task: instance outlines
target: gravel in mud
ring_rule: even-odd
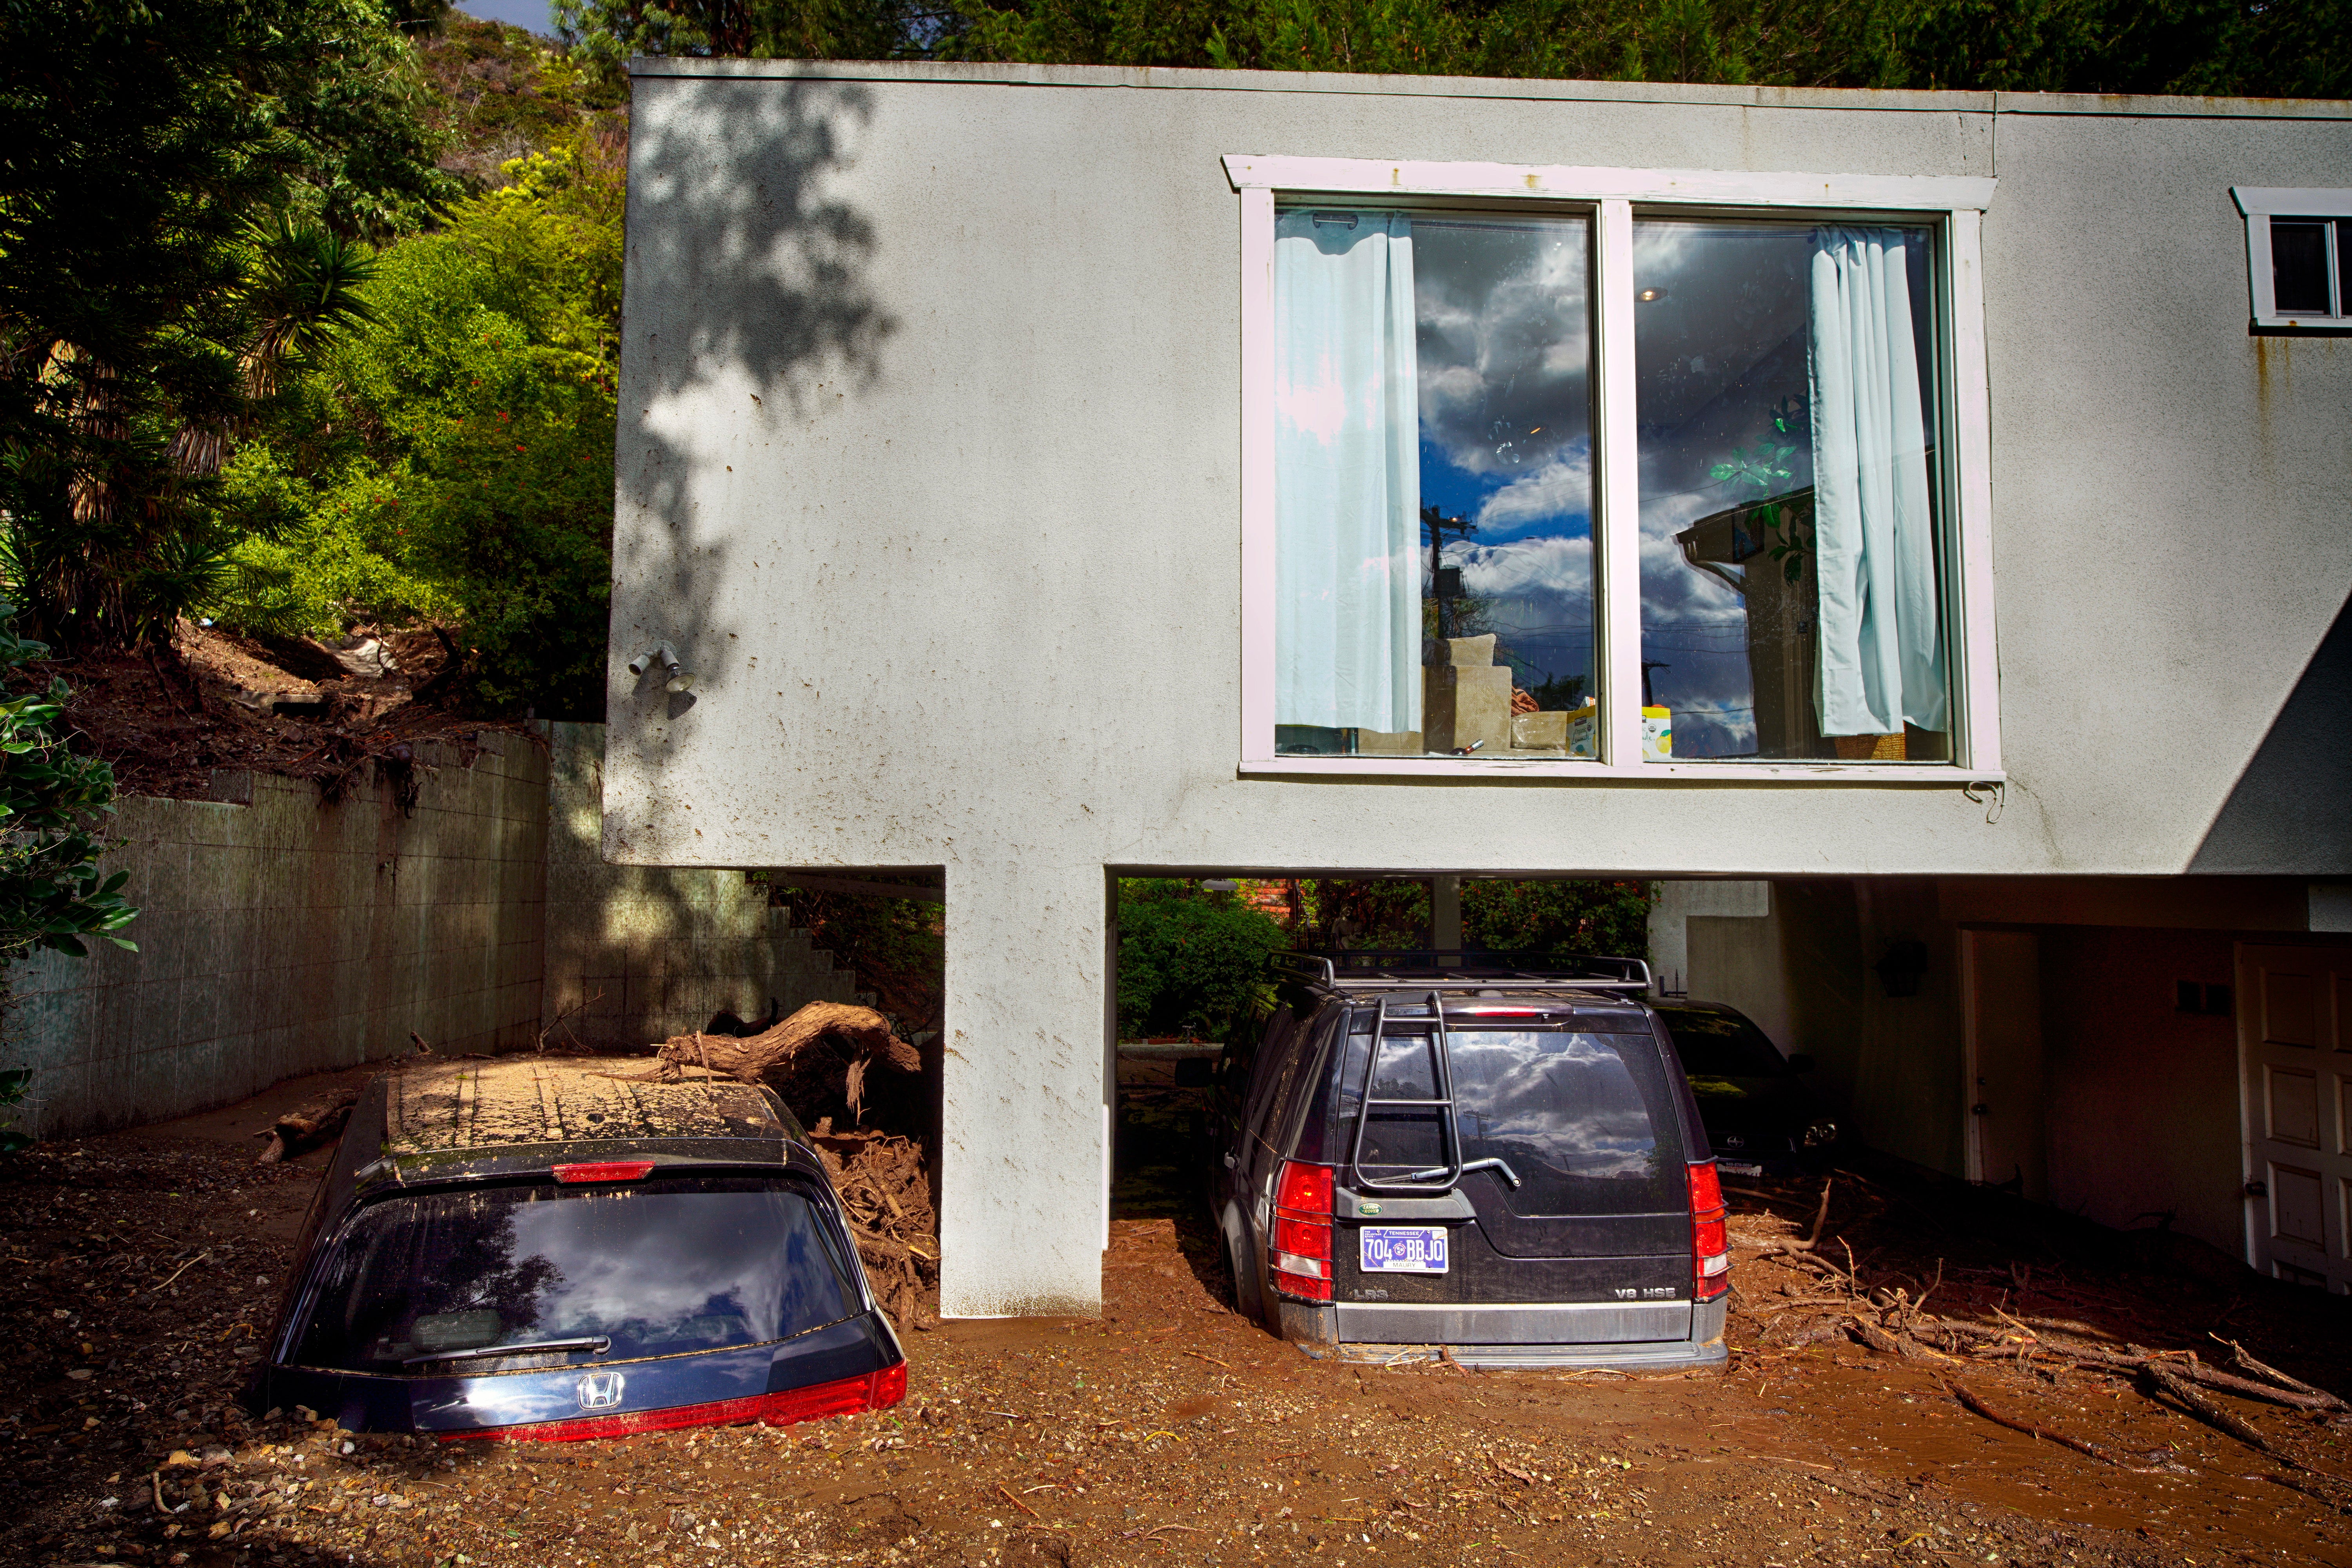
[[[256,1167],[250,1133],[333,1080],[310,1079],[206,1118],[41,1148],[0,1164],[0,1234],[13,1274],[0,1377],[0,1562],[258,1568],[307,1565],[859,1564],[1621,1563],[2155,1564],[2352,1563],[2351,1435],[2324,1418],[2222,1397],[2273,1449],[2264,1454],[2117,1378],[2000,1361],[1876,1353],[1843,1337],[1790,1346],[1762,1337],[1808,1275],[1760,1253],[1809,1227],[1811,1188],[1738,1195],[1736,1359],[1727,1373],[1652,1380],[1315,1363],[1222,1310],[1208,1242],[1178,1205],[1115,1224],[1102,1319],[950,1323],[909,1336],[909,1398],[879,1415],[777,1429],[735,1428],[573,1445],[436,1444],[336,1431],[294,1416],[250,1422],[231,1403],[269,1318],[323,1155]],[[1993,1238],[1862,1202],[1828,1223],[1869,1289],[1945,1271],[1931,1310],[2066,1322],[2074,1338],[2188,1349],[2216,1327],[2272,1364],[2338,1392],[2346,1385],[2339,1301],[2051,1254],[2001,1257]],[[2113,1464],[1996,1426],[1957,1402],[1953,1376],[2004,1412],[2114,1450]]]

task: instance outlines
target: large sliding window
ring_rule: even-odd
[[[1953,306],[1955,229],[1971,246],[1989,180],[1853,180],[1864,204],[1786,200],[1693,202],[1493,196],[1492,165],[1448,183],[1446,164],[1416,168],[1428,191],[1411,191],[1394,164],[1291,195],[1282,174],[1349,173],[1339,161],[1228,160],[1255,232],[1245,235],[1248,504],[1245,508],[1244,765],[1270,771],[1525,769],[1562,773],[1803,769],[1825,776],[1966,766],[1972,777],[1998,768],[1988,669],[1969,702],[1970,649],[1990,647],[1989,604],[1964,537],[1964,452],[1980,422],[1951,363],[1976,317]],[[1562,184],[1606,171],[1532,171]]]

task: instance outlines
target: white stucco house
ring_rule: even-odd
[[[942,1304],[953,1315],[1092,1310],[1106,1225],[1115,877],[1148,873],[1630,876],[1655,881],[1661,965],[1821,1060],[1820,1080],[1874,1145],[2118,1226],[2164,1223],[2279,1274],[2345,1289],[2352,1270],[2352,105],[998,67],[641,59],[635,71],[604,854],[627,864],[938,872],[948,921]]]

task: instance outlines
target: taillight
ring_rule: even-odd
[[[1708,1301],[1727,1291],[1727,1213],[1716,1164],[1712,1160],[1686,1166],[1693,1226],[1693,1292],[1695,1301]]]
[[[881,1409],[902,1401],[907,1389],[907,1366],[904,1361],[880,1370],[798,1389],[698,1405],[436,1434],[444,1441],[575,1441],[618,1437],[644,1432],[753,1422],[777,1426]]]
[[[639,1180],[646,1176],[655,1167],[653,1160],[557,1164],[551,1168],[557,1181],[567,1184]]]
[[[1276,1289],[1284,1294],[1313,1300],[1331,1300],[1334,1173],[1331,1167],[1298,1162],[1285,1162],[1276,1181],[1274,1227],[1266,1259]]]

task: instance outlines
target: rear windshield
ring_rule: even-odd
[[[1519,1215],[1578,1215],[1667,1212],[1687,1205],[1673,1099],[1657,1045],[1650,1036],[1591,1034],[1554,1030],[1447,1031],[1462,1161],[1504,1160],[1520,1185],[1504,1184],[1507,1205]],[[1444,1164],[1436,1113],[1430,1110],[1376,1105],[1365,1127],[1361,1158],[1365,1174],[1392,1181]],[[1422,1030],[1385,1036],[1371,1096],[1376,1100],[1436,1098],[1433,1036]],[[1353,1036],[1341,1081],[1340,1157],[1349,1151],[1369,1034]]]
[[[530,1185],[393,1198],[361,1211],[336,1244],[296,1358],[303,1365],[396,1374],[409,1363],[460,1351],[595,1336],[610,1337],[606,1359],[677,1353],[771,1342],[852,1315],[860,1298],[834,1244],[802,1192],[789,1184],[753,1178],[686,1178],[614,1189]],[[493,1356],[407,1371],[492,1370],[511,1364]]]
[[[1654,1008],[1666,1025],[1685,1071],[1696,1078],[1759,1078],[1781,1076],[1788,1070],[1787,1063],[1772,1042],[1744,1015],[1725,1009],[1660,1004]]]

